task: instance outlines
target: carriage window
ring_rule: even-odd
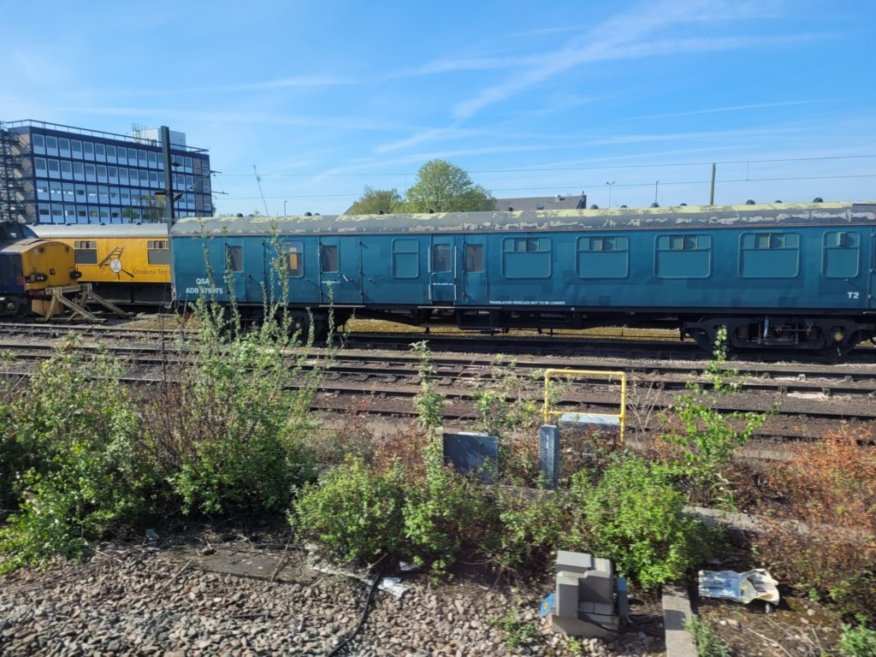
[[[740,247],[740,275],[744,278],[795,278],[799,272],[800,248],[800,236],[795,233],[763,232],[765,233],[746,233],[741,236]]]
[[[287,276],[292,277],[301,277],[303,274],[303,242],[299,241],[284,242],[281,249],[285,255],[285,263],[287,270]]]
[[[417,240],[403,239],[395,239],[392,246],[393,252],[393,274],[394,278],[411,279],[419,278],[419,244]]]
[[[97,245],[96,241],[90,240],[74,240],[75,258],[75,263],[80,264],[97,264]]]
[[[825,278],[856,278],[860,272],[860,237],[858,233],[842,231],[825,232],[824,239],[823,268]]]
[[[484,271],[484,247],[480,244],[465,244],[465,268],[468,273],[480,273]]]
[[[523,238],[504,238],[503,243],[503,273],[506,278],[525,279],[538,279],[549,278],[551,274],[551,242],[549,238],[543,237],[527,237]]]
[[[450,245],[444,244],[435,244],[432,248],[432,272],[439,273],[449,272],[452,270],[451,255],[451,250]]]
[[[241,246],[236,246],[226,245],[226,269],[233,272],[239,272],[243,270],[243,252]]]
[[[587,236],[578,238],[578,277],[589,279],[606,278],[626,278],[629,270],[629,238],[621,236]]]
[[[321,271],[325,273],[333,273],[338,272],[339,267],[338,250],[337,245],[321,245],[320,250],[320,257]]]
[[[170,257],[171,253],[166,240],[147,240],[147,260],[149,265],[166,265],[170,264]]]
[[[655,271],[656,275],[661,278],[708,278],[711,273],[711,237],[706,235],[686,234],[677,235],[659,235],[656,240]]]

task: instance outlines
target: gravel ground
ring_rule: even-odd
[[[239,538],[215,544],[142,546],[102,545],[88,562],[81,564],[59,562],[46,572],[25,570],[0,578],[0,654],[7,656],[28,655],[162,655],[173,657],[220,655],[328,655],[358,623],[369,591],[365,583],[351,577],[320,572],[308,565],[305,552],[275,544],[265,548]],[[637,632],[627,633],[612,643],[584,639],[578,642],[552,632],[539,620],[537,608],[543,592],[484,585],[460,576],[436,585],[420,574],[403,581],[409,587],[400,599],[377,589],[367,620],[362,630],[338,655],[374,656],[563,655],[663,655],[663,641]],[[537,636],[512,647],[516,633],[496,622],[509,617],[538,630]]]

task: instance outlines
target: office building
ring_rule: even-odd
[[[164,221],[167,214],[165,187],[165,169],[158,129],[135,129],[130,136],[30,120],[0,123],[0,219],[35,224],[107,224]],[[207,150],[186,146],[184,133],[170,131],[171,172],[174,217],[213,215],[209,156]]]

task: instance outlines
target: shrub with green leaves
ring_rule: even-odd
[[[436,440],[424,449],[425,471],[425,481],[409,480],[406,485],[404,511],[404,533],[411,556],[420,565],[429,565],[434,574],[444,573],[454,562],[464,542],[482,527],[488,510],[482,487],[472,478],[459,474],[451,467],[444,464],[440,441]]]
[[[363,460],[350,457],[343,463],[324,472],[317,483],[306,485],[295,505],[290,520],[303,535],[315,540],[327,548],[336,557],[344,561],[366,563],[385,553],[399,554],[403,541],[404,524],[403,509],[403,489],[404,471],[399,467],[394,467],[383,473],[372,470]]]
[[[706,547],[704,540],[709,534],[707,529],[684,513],[685,497],[676,490],[663,470],[632,454],[618,454],[612,458],[599,484],[592,491],[586,473],[573,476],[573,493],[583,499],[583,520],[590,551],[611,559],[619,573],[636,579],[646,590],[680,577],[699,560]]]
[[[302,366],[305,354],[292,355],[291,348],[298,345],[288,332],[288,322],[278,321],[270,314],[256,330],[244,331],[233,313],[229,336],[222,338],[224,315],[209,304],[198,304],[202,326],[194,340],[180,340],[177,350],[189,359],[167,377],[171,379],[148,401],[149,433],[162,474],[180,500],[183,513],[221,514],[241,511],[250,512],[273,511],[288,508],[295,487],[312,477],[313,469],[307,452],[301,445],[300,435],[308,428],[307,415],[321,372],[317,367],[306,372]]]
[[[666,470],[687,492],[692,501],[734,507],[733,488],[723,471],[736,450],[746,444],[769,417],[763,413],[724,413],[717,409],[717,400],[738,390],[742,384],[737,371],[725,367],[726,355],[726,329],[721,329],[716,340],[713,360],[704,373],[707,384],[689,383],[685,394],[678,395],[670,410],[662,419],[669,429],[658,441],[657,448],[661,453]]]
[[[488,558],[502,571],[518,571],[544,568],[567,533],[568,516],[563,494],[538,489],[532,496],[523,489],[498,489],[497,494],[498,521],[482,547]]]
[[[125,530],[148,513],[155,480],[140,434],[140,424],[126,387],[120,383],[121,369],[118,363],[105,354],[88,355],[76,350],[74,343],[67,341],[36,373],[27,392],[7,409],[7,421],[11,424],[4,440],[9,441],[12,430],[17,449],[25,455],[26,469],[18,472],[22,502],[19,511],[9,518],[9,524],[0,530],[0,552],[7,554],[1,568],[8,570],[26,563],[43,561],[53,555],[78,556],[83,554],[89,542]]]

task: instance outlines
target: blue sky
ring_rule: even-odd
[[[400,2],[309,1],[115,2],[2,2],[0,120],[35,119],[127,134],[133,123],[154,127],[164,124],[187,134],[189,144],[210,149],[219,212],[265,212],[252,165],[257,166],[269,213],[342,212],[369,186],[406,190],[425,161],[441,157],[467,169],[473,180],[499,197],[589,193],[590,203],[639,205],[707,202],[711,162],[717,162],[716,202],[830,199],[859,201],[876,199],[876,58],[872,50],[876,3],[871,0],[727,0]]]

